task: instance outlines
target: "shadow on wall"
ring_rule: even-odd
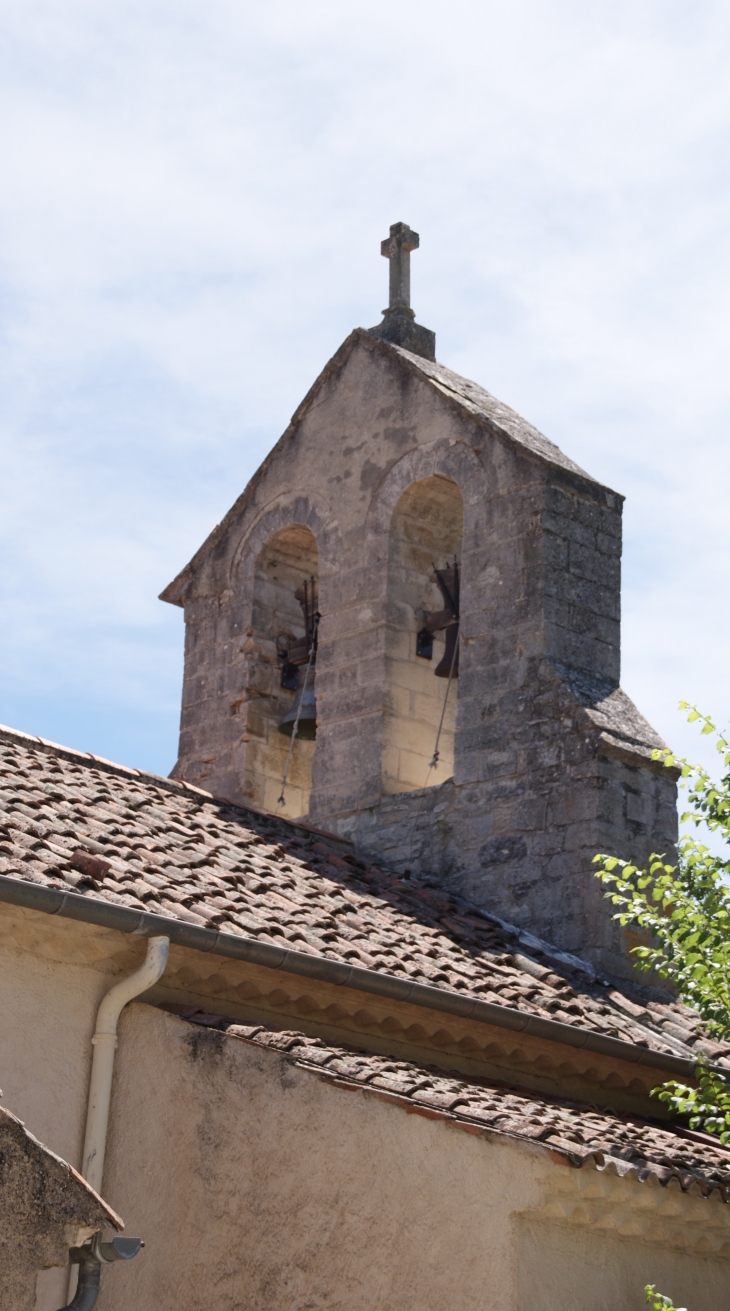
[[[434,565],[440,570],[461,557],[463,526],[463,499],[455,482],[437,474],[412,484],[399,498],[392,516],[389,541],[384,742],[382,773],[382,791],[389,794],[411,791],[441,784],[454,773],[454,738],[458,681],[453,679],[447,695],[448,679],[434,676],[444,658],[445,642],[443,632],[434,633],[431,659],[417,654],[417,638],[427,615],[441,610],[445,603],[434,576]],[[446,701],[437,766],[430,768],[444,703]]]
[[[254,807],[279,816],[293,818],[306,816],[308,810],[315,742],[298,737],[292,752],[287,781],[285,805],[278,804],[290,740],[279,731],[280,724],[292,710],[297,692],[296,686],[283,687],[281,654],[297,641],[305,638],[304,612],[296,594],[307,580],[318,578],[318,554],[316,540],[309,528],[296,524],[278,531],[265,545],[256,561],[254,581],[253,632],[256,654],[251,663],[247,722],[248,746],[246,761],[245,797]],[[305,670],[299,669],[297,686],[302,687]],[[312,687],[313,676],[310,672],[308,686]]]

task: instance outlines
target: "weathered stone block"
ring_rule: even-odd
[[[277,717],[294,696],[281,691],[277,645],[303,632],[294,590],[304,578],[319,578],[320,638],[316,665],[317,737],[297,754],[288,802],[323,827],[347,834],[368,858],[426,872],[501,915],[619,972],[631,970],[590,867],[594,850],[632,856],[670,845],[676,830],[673,778],[648,760],[657,738],[619,690],[621,498],[584,474],[515,415],[457,376],[358,330],[334,357],[292,422],[288,434],[195,561],[163,595],[186,610],[186,662],[178,772],[227,796],[277,811],[277,775],[286,741],[276,730]],[[444,604],[431,573],[455,557],[461,561],[459,672],[445,702],[446,680],[434,678],[443,636],[430,665],[416,656],[416,635],[424,616]],[[444,704],[438,769],[428,769]]]
[[[589,549],[582,545],[571,544],[568,554],[568,568],[570,572],[590,581],[597,583],[604,587],[611,587],[618,588],[620,584],[620,559],[610,556],[606,556],[591,548]]]

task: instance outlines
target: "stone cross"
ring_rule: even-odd
[[[381,242],[381,254],[390,260],[390,277],[389,310],[410,310],[410,252],[419,247],[419,235],[411,230],[407,224],[400,222],[390,226],[390,236]]]

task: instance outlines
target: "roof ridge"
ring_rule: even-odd
[[[199,787],[184,780],[177,780],[116,762],[89,752],[85,752],[44,738],[38,735],[32,735],[6,725],[0,724],[0,740],[32,746],[77,763],[81,763],[96,767],[108,772],[141,779],[147,779],[174,792],[191,792],[203,796],[207,799],[225,804],[232,804]]]

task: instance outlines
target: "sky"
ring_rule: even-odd
[[[387,297],[387,268],[379,249],[391,223],[406,221],[421,234],[421,248],[412,258],[412,301],[420,321],[437,332],[437,358],[513,406],[594,476],[625,494],[622,684],[657,730],[680,753],[713,764],[714,755],[676,707],[685,698],[725,723],[730,715],[727,510],[730,475],[730,168],[730,7],[701,0],[461,0],[405,6],[368,1],[122,0],[1,0],[0,16],[0,722],[163,775],[175,761],[182,671],[183,612],[156,599],[241,491],[319,372],[353,327],[377,324]]]

